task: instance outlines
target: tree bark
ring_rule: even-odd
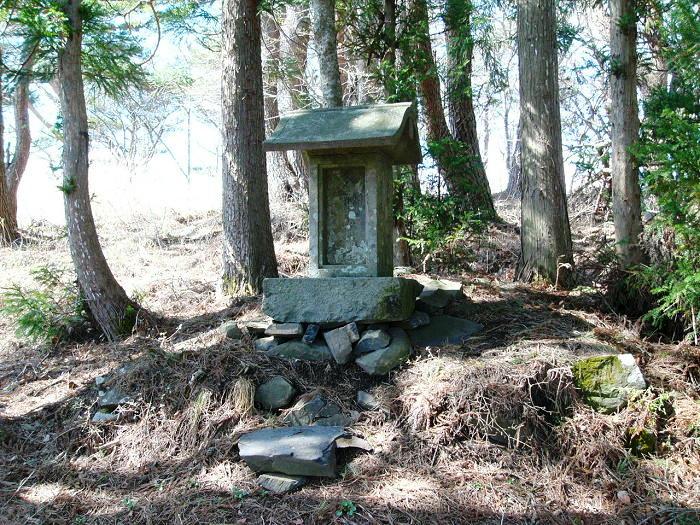
[[[506,190],[506,195],[511,198],[520,198],[522,194],[522,162],[521,158],[522,154],[522,119],[520,119],[516,131],[516,136],[508,162],[508,184]]]
[[[639,126],[636,85],[637,56],[636,51],[636,11],[635,0],[611,0],[610,5],[611,13],[610,26],[611,68],[610,82],[611,98],[611,109],[610,116],[612,149],[610,162],[612,177],[612,205],[616,244],[616,249],[622,269],[641,263],[642,255],[638,237],[642,231],[641,216],[641,202],[638,167],[631,150],[638,138]]]
[[[70,250],[80,288],[89,309],[105,336],[110,340],[115,340],[131,332],[137,320],[138,306],[128,298],[122,287],[117,283],[106,261],[99,242],[92,213],[88,183],[88,152],[89,140],[81,62],[82,24],[80,9],[81,0],[67,0],[63,8],[69,22],[70,32],[60,53],[58,67],[59,86],[64,138],[63,151],[63,187],[65,212]]]
[[[472,81],[474,42],[471,31],[471,17],[473,6],[470,0],[447,0],[444,18],[449,69],[447,98],[448,108],[454,137],[464,145],[468,163],[467,170],[473,189],[471,199],[474,205],[488,216],[496,217],[491,190],[480,151],[476,118],[473,102]]]
[[[518,279],[528,282],[542,277],[557,285],[566,286],[570,284],[573,266],[572,246],[563,175],[563,161],[559,99],[555,4],[554,0],[518,0],[518,18],[517,25],[522,135],[522,175],[521,254],[516,274]]]
[[[17,229],[16,216],[11,213],[11,205],[7,179],[6,174],[4,146],[4,120],[2,112],[0,110],[0,245],[5,245],[10,244],[16,240],[18,235]],[[0,108],[2,107],[3,95],[3,90],[2,79],[0,76]]]
[[[338,60],[337,47],[337,37],[335,21],[335,0],[310,0],[310,6],[313,36],[313,41],[319,62],[322,102],[322,107],[331,107],[342,106],[343,93]]]
[[[265,155],[261,145],[265,137],[261,53],[261,29],[257,0],[224,0],[222,18],[223,44],[222,91],[222,118],[224,133],[223,172],[223,228],[224,232],[223,263],[224,290],[230,294],[260,293],[264,277],[277,277],[277,266],[271,229]]]

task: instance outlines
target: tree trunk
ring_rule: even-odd
[[[463,143],[455,139],[450,132],[443,107],[439,79],[430,41],[428,12],[426,0],[410,0],[408,4],[408,26],[412,28],[413,34],[404,52],[412,57],[411,63],[417,78],[420,92],[422,97],[427,127],[427,133],[430,151],[437,164],[439,173],[446,183],[449,193],[455,197],[465,209],[477,212],[485,219],[494,219],[496,216],[488,184],[484,188],[484,180],[474,176],[473,165],[473,157]]]
[[[8,181],[6,176],[4,146],[4,121],[2,112],[0,109],[0,245],[5,245],[10,244],[16,240],[18,235],[17,230],[16,216],[11,213],[11,206],[8,185]],[[3,98],[3,90],[2,79],[0,76],[0,108],[1,110]]]
[[[337,38],[335,20],[335,0],[310,0],[310,6],[313,36],[313,42],[319,62],[322,103],[322,107],[331,107],[342,106],[342,86],[338,61],[337,46]]]
[[[467,173],[470,179],[470,185],[473,189],[471,197],[474,206],[489,216],[495,217],[496,213],[490,188],[479,146],[476,118],[473,103],[472,80],[474,43],[471,31],[471,16],[473,9],[471,0],[448,0],[444,17],[449,68],[447,102],[454,137],[464,145],[467,158]]]
[[[558,71],[555,4],[554,0],[518,0],[518,20],[517,25],[522,135],[522,176],[521,253],[516,274],[518,279],[526,281],[544,278],[557,285],[566,286],[570,284],[573,266],[572,247],[563,175],[563,160],[558,83]]]
[[[611,0],[610,5],[611,13],[610,26],[611,68],[610,82],[611,98],[611,108],[610,117],[612,150],[611,154],[612,190],[612,206],[617,252],[622,268],[627,268],[641,262],[642,255],[639,243],[639,236],[642,230],[641,217],[641,201],[638,168],[631,150],[638,137],[639,127],[636,86],[636,13],[634,0]]]
[[[506,190],[506,195],[511,198],[520,198],[522,194],[522,119],[520,119],[517,127],[515,140],[510,155],[508,162],[508,184]]]
[[[92,213],[88,183],[88,122],[85,103],[81,64],[82,22],[80,11],[81,0],[68,0],[63,8],[70,24],[71,31],[59,55],[58,72],[64,138],[63,151],[63,193],[69,245],[79,285],[91,314],[109,340],[115,340],[131,332],[137,320],[138,306],[130,300],[112,275],[99,243]]]
[[[230,294],[260,293],[264,277],[277,277],[277,266],[271,229],[265,155],[261,145],[265,137],[261,53],[261,31],[257,0],[225,0],[223,4],[222,23],[223,41],[222,94],[222,120],[224,132],[223,173],[223,228],[224,232],[223,265],[224,290]]]

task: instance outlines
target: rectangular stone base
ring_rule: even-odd
[[[263,303],[263,311],[278,322],[331,323],[361,322],[370,323],[406,320],[414,310],[416,298],[423,288],[417,281],[411,279],[388,277],[338,277],[336,278],[313,278],[265,279],[263,285],[264,296]]]

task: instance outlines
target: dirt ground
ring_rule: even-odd
[[[605,229],[574,217],[577,263],[587,282],[570,292],[512,283],[512,271],[518,248],[516,225],[494,227],[474,245],[461,274],[447,271],[439,275],[464,282],[464,296],[450,307],[449,313],[483,323],[485,329],[462,346],[425,348],[387,378],[369,378],[356,367],[321,366],[270,359],[253,349],[250,339],[232,343],[216,330],[224,320],[251,317],[260,311],[259,297],[229,301],[218,290],[221,238],[217,214],[193,216],[132,217],[98,224],[106,256],[119,282],[146,308],[163,318],[157,334],[137,334],[118,344],[91,342],[45,346],[18,339],[8,318],[0,318],[0,524],[188,524],[417,523],[700,524],[700,351],[695,347],[639,338],[639,326],[612,311],[595,279],[602,274],[594,256],[606,244]],[[346,409],[359,410],[354,400],[358,389],[370,390],[382,401],[382,409],[364,412],[351,431],[369,440],[374,452],[348,455],[338,479],[315,481],[294,494],[274,496],[257,489],[254,474],[238,459],[236,441],[244,431],[274,425],[279,416],[251,410],[245,391],[277,372],[286,375],[301,393],[319,389]],[[569,365],[581,356],[609,352],[633,352],[651,388],[618,414],[601,415],[584,406],[572,385]],[[21,247],[0,249],[0,287],[30,283],[29,269],[49,263],[69,266],[66,240],[58,229],[35,224]],[[96,377],[107,374],[135,400],[122,408],[118,422],[97,426],[89,421],[97,406]],[[306,263],[304,241],[289,235],[277,245],[283,274],[301,273]],[[630,451],[631,437],[641,428],[651,429],[657,438],[654,453],[639,458]]]

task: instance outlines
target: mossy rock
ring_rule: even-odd
[[[586,402],[596,410],[607,413],[615,412],[623,407],[631,395],[646,388],[646,383],[640,370],[631,354],[623,354],[619,355],[612,355],[596,356],[583,359],[574,364],[572,368],[575,385],[582,393]]]

